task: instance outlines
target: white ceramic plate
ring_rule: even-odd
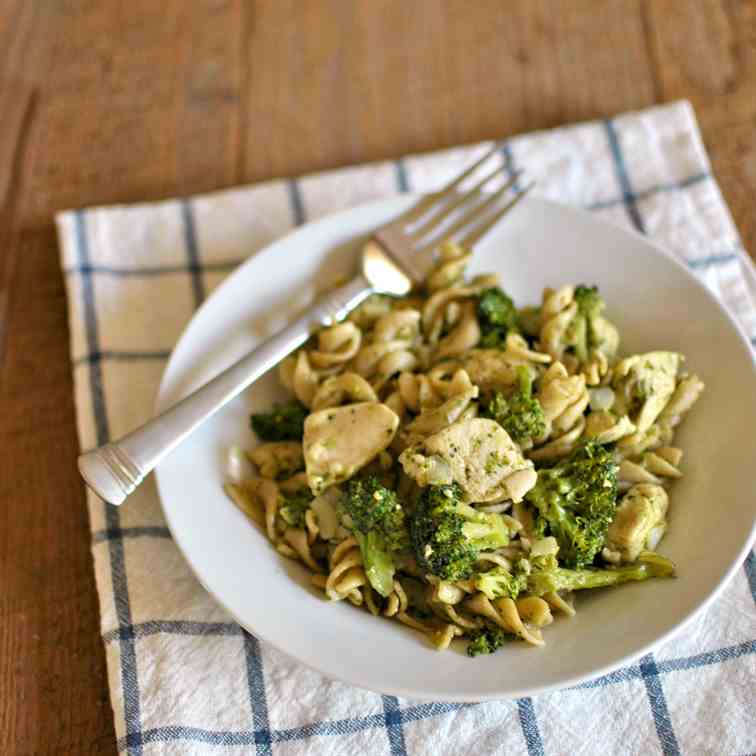
[[[496,271],[516,303],[537,302],[544,287],[570,282],[596,283],[608,303],[608,315],[619,326],[624,352],[673,349],[687,354],[689,367],[704,379],[707,390],[679,432],[685,478],[673,486],[669,530],[659,549],[678,564],[679,577],[578,596],[576,618],[558,620],[544,632],[547,643],[543,650],[512,643],[493,656],[470,659],[460,651],[437,652],[418,634],[398,623],[376,618],[345,603],[330,604],[309,586],[308,572],[275,552],[266,539],[226,498],[222,490],[226,451],[231,444],[254,445],[248,422],[250,410],[266,408],[283,395],[271,373],[202,427],[158,468],[157,481],[167,521],[177,544],[205,587],[248,630],[299,661],[327,675],[372,690],[416,698],[467,701],[530,695],[599,675],[630,661],[678,630],[713,599],[742,562],[753,539],[756,500],[753,469],[756,399],[754,363],[746,339],[712,295],[682,266],[642,238],[576,210],[535,199],[528,199],[477,248],[472,272]],[[355,208],[302,227],[248,260],[213,293],[184,332],[165,371],[157,408],[165,408],[205,381],[279,327],[338,275],[353,271],[360,237],[406,208],[413,198],[404,196]]]

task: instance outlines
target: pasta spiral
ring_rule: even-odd
[[[414,351],[419,334],[420,313],[412,308],[390,312],[382,316],[375,322],[370,343],[364,345],[354,357],[352,368],[359,375],[368,380],[375,390],[379,391],[392,377],[404,371],[412,371],[418,364],[419,360]]]
[[[304,468],[304,457],[301,443],[293,441],[284,441],[280,442],[271,442],[262,444],[247,453],[251,462],[257,466],[261,475],[265,478],[273,479],[281,477],[288,477]]]
[[[309,352],[309,358],[312,365],[316,368],[328,368],[346,363],[356,355],[362,342],[362,330],[353,323],[348,321],[321,330],[318,335],[318,348]]]
[[[661,485],[670,480],[682,478],[682,473],[678,467],[682,457],[682,451],[675,447],[659,447],[654,451],[650,451],[631,459],[623,459],[620,464],[619,471],[619,487],[624,490],[637,483],[647,483]]]
[[[466,302],[452,309],[452,314],[446,318],[450,328],[449,333],[439,341],[434,352],[434,358],[441,359],[459,356],[476,346],[480,340],[481,334],[476,313],[476,306],[474,302]]]
[[[279,366],[279,377],[284,386],[290,390],[304,406],[311,407],[321,381],[338,370],[356,355],[362,342],[362,330],[350,320],[322,330],[318,335],[317,349],[310,350],[302,349],[295,356],[284,359]]]
[[[362,595],[359,589],[366,584],[367,580],[363,567],[362,555],[356,539],[349,537],[336,546],[329,557],[330,569],[324,587],[326,595],[330,600],[337,601],[347,598],[357,605],[361,605],[363,600]]]
[[[352,402],[377,401],[378,397],[373,388],[363,377],[354,373],[349,372],[327,378],[319,387],[312,399],[311,404],[312,411],[339,406],[347,401]]]
[[[465,601],[464,605],[466,609],[487,619],[503,629],[516,635],[530,645],[543,646],[544,642],[539,628],[551,623],[553,619],[548,603],[543,599],[536,597],[526,597],[517,601],[507,597],[496,599],[492,602],[483,593],[478,593]]]
[[[401,373],[399,377],[398,389],[403,405],[415,413],[435,407],[449,399],[473,388],[472,382],[466,371],[453,365],[442,364],[432,369],[426,374]]]
[[[465,301],[473,299],[486,289],[496,285],[498,279],[494,276],[478,276],[466,286],[454,286],[436,291],[425,303],[422,310],[422,326],[425,339],[431,344],[437,344],[445,327],[455,324],[459,319],[461,306]]]
[[[555,360],[561,360],[568,345],[567,333],[570,325],[577,313],[577,305],[574,300],[574,287],[570,285],[565,285],[556,290],[548,288],[544,290],[541,311],[541,328],[539,338],[541,348],[545,351]]]
[[[545,460],[565,456],[572,451],[585,428],[585,419],[583,414],[590,400],[585,381],[585,377],[581,375],[570,376],[561,362],[554,362],[542,376],[538,399],[542,408],[547,427],[546,436],[547,442],[529,453],[530,459]]]
[[[582,312],[576,300],[577,289],[571,285],[565,285],[556,290],[548,288],[544,290],[541,309],[539,338],[541,347],[555,360],[561,361],[571,374],[578,373],[584,375],[587,385],[594,386],[601,384],[607,377],[618,346],[618,331],[601,313],[602,305],[593,305],[588,315]]]
[[[445,288],[448,288],[463,282],[465,270],[473,255],[454,243],[446,243],[440,248],[438,261],[426,279],[425,286],[428,292],[433,293]]]
[[[306,350],[300,350],[297,355],[283,360],[279,367],[279,376],[283,385],[293,393],[304,406],[309,407],[316,392],[320,381],[320,374],[311,366]]]

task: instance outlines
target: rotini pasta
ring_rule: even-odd
[[[470,252],[445,244],[423,290],[401,300],[371,296],[345,320],[322,330],[304,347],[280,364],[280,380],[294,398],[290,404],[252,418],[262,443],[247,452],[260,477],[229,481],[224,489],[238,508],[263,530],[278,552],[306,566],[326,600],[351,603],[378,617],[393,619],[423,634],[440,650],[465,639],[470,656],[490,653],[511,639],[542,647],[543,631],[559,616],[574,616],[574,592],[674,574],[674,565],[654,552],[667,528],[670,483],[682,476],[682,450],[674,444],[675,431],[705,388],[699,377],[681,371],[682,355],[661,351],[618,357],[619,332],[603,313],[604,304],[595,288],[570,285],[544,291],[540,307],[516,308],[491,275],[464,280]]]
[[[615,358],[619,345],[619,335],[615,326],[602,315],[604,304],[593,287],[565,285],[556,290],[546,289],[543,294],[539,327],[539,336],[542,348],[555,360],[559,360],[569,368],[570,373],[582,373],[590,386],[600,385],[607,375],[610,364]]]
[[[557,361],[553,363],[543,375],[538,398],[542,408],[546,424],[545,443],[530,452],[530,458],[536,460],[549,460],[566,456],[573,450],[584,432],[586,425],[584,414],[590,400],[584,375],[569,375],[563,364]]]

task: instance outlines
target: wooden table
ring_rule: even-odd
[[[63,283],[52,219],[60,208],[167,197],[512,134],[606,115],[684,97],[693,101],[715,170],[748,250],[756,250],[756,3],[733,0],[329,0],[201,0],[61,1],[0,0],[0,669],[0,754],[109,754],[115,751],[82,485],[75,468],[77,446]]]

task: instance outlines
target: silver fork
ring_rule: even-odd
[[[475,176],[473,186],[461,192],[462,184],[474,175],[494,156],[500,153],[501,145],[497,145],[438,192],[420,199],[414,206],[394,220],[375,231],[362,249],[360,273],[349,282],[323,296],[304,314],[204,385],[155,418],[118,440],[106,444],[79,457],[79,469],[88,486],[105,501],[117,505],[122,503],[163,458],[208,418],[293,351],[306,342],[317,329],[337,322],[373,293],[405,295],[416,285],[420,285],[432,266],[434,250],[445,241],[456,241],[470,249],[531,189],[532,183],[519,191],[513,190],[519,174],[513,174],[501,187],[490,193],[484,192],[485,186],[505,170],[504,164],[497,165],[480,177]]]

